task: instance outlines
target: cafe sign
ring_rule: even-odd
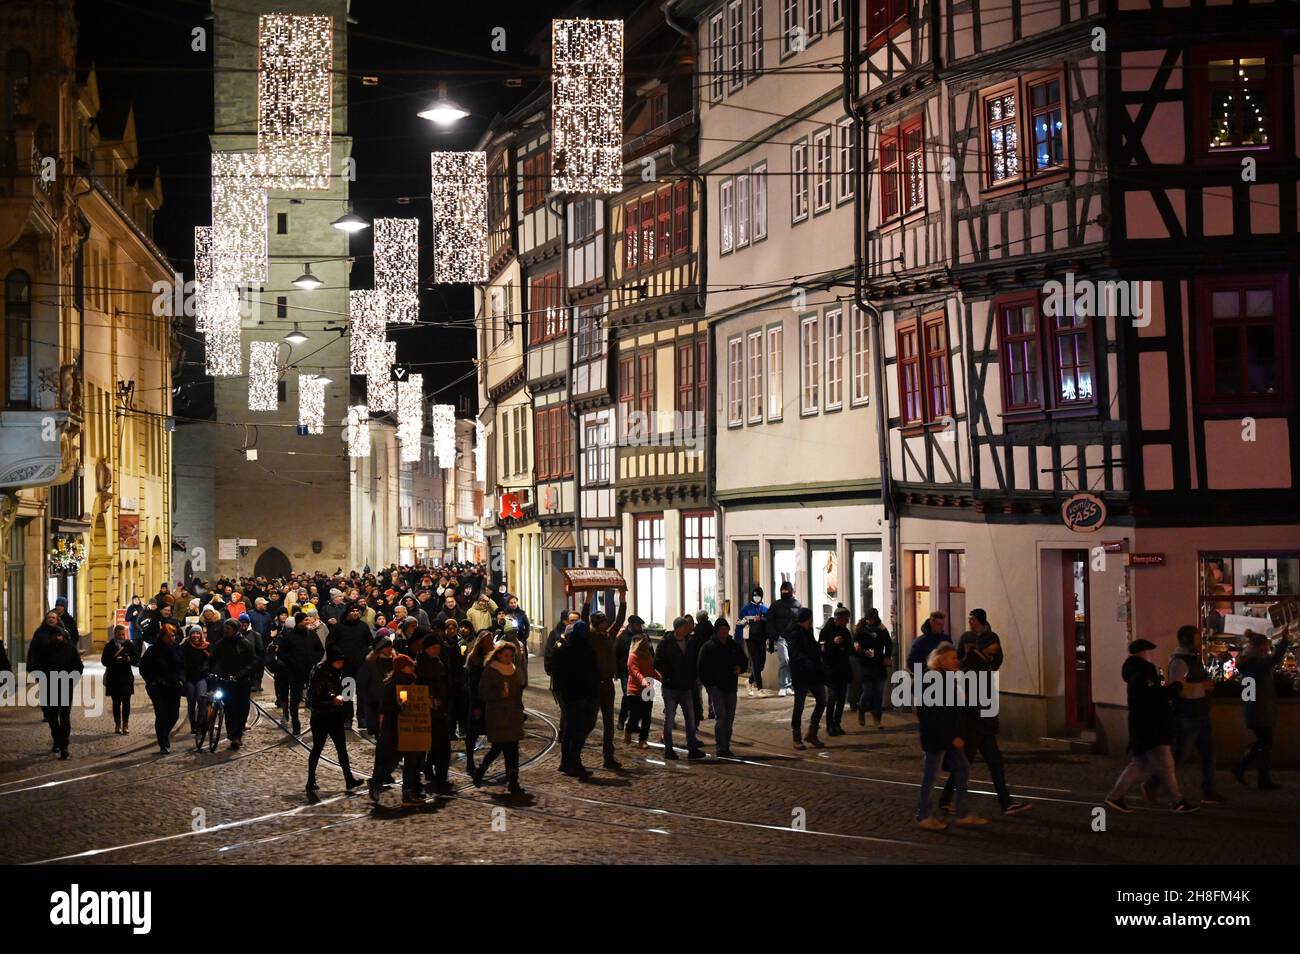
[[[1062,506],[1062,518],[1066,527],[1074,532],[1087,533],[1096,532],[1104,526],[1107,514],[1106,506],[1100,498],[1090,493],[1078,493],[1066,500]]]
[[[619,570],[615,569],[589,568],[566,568],[561,570],[564,576],[564,586],[566,594],[581,592],[605,590],[627,590],[627,583]]]

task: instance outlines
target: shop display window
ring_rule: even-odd
[[[1297,664],[1300,636],[1300,553],[1202,553],[1199,562],[1200,590],[1200,621],[1202,629],[1204,662],[1216,683],[1216,693],[1231,695],[1241,692],[1237,659],[1246,648],[1248,633],[1261,633],[1274,639],[1285,636],[1292,645],[1275,671],[1279,694],[1300,695],[1300,668]]]

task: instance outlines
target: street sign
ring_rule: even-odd
[[[1160,566],[1165,564],[1165,554],[1161,553],[1132,553],[1127,556],[1126,564],[1132,566]]]

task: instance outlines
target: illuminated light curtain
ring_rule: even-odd
[[[396,342],[379,340],[370,342],[367,349],[366,377],[367,381],[367,406],[376,411],[389,412],[397,410],[397,382],[392,380],[392,368],[396,361]]]
[[[487,453],[485,428],[482,423],[475,421],[475,446],[474,450],[476,482],[485,483],[487,478]]]
[[[434,283],[477,283],[487,281],[487,204],[488,198],[486,153],[482,152],[431,152],[433,267]]]
[[[333,24],[331,16],[272,14],[259,16],[258,120],[257,148],[266,188],[302,190],[326,190],[330,187],[333,68]]]
[[[384,339],[385,324],[381,298],[374,290],[352,290],[349,294],[349,316],[350,322],[349,345],[350,374],[368,374],[368,350],[371,343],[376,342],[382,343]]]
[[[421,457],[421,442],[424,425],[423,411],[424,407],[423,382],[423,374],[411,374],[407,379],[396,383],[397,401],[397,427],[402,463],[417,463]]]
[[[205,290],[212,286],[212,226],[196,226],[194,230],[194,279],[195,283],[194,306],[195,330],[199,333],[205,332],[207,327],[207,308],[205,300]]]
[[[259,174],[256,153],[214,153],[211,161],[213,283],[264,285],[267,281],[268,235],[268,205],[264,179]]]
[[[419,221],[414,218],[376,218],[374,222],[374,275],[376,296],[381,300],[384,320],[392,324],[414,324],[418,317],[418,290],[419,286],[418,261]]]
[[[432,405],[431,411],[434,451],[438,458],[441,468],[445,469],[455,467],[456,449],[455,416],[455,406],[447,404]]]
[[[240,313],[240,293],[234,285],[206,289],[204,296],[206,314],[205,349],[205,364],[207,373],[212,377],[237,376],[242,373],[242,355]]]
[[[623,68],[624,26],[622,20],[557,19],[552,21],[552,137],[551,190],[558,193],[613,194],[623,190]]]
[[[300,374],[298,379],[299,401],[298,423],[300,427],[306,428],[308,434],[316,435],[323,434],[325,410],[325,379],[315,374]]]
[[[369,423],[369,411],[367,405],[355,405],[348,408],[347,433],[348,453],[350,458],[367,458],[371,456],[371,447]]]
[[[250,345],[248,373],[249,411],[269,411],[276,410],[278,406],[278,364],[279,342],[269,341],[252,341]]]

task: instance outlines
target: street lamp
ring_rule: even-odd
[[[345,232],[351,233],[359,231],[369,227],[369,223],[353,212],[351,203],[348,203],[344,214],[335,220],[331,222],[332,227]]]
[[[285,335],[282,340],[288,343],[292,346],[300,345],[308,340],[308,336],[302,333],[297,322],[295,322],[291,331]]]
[[[310,263],[304,263],[305,270],[303,274],[293,280],[292,284],[301,289],[306,290],[313,290],[319,287],[323,284],[321,280],[312,273]]]
[[[418,113],[419,117],[443,126],[451,125],[468,116],[469,112],[453,101],[448,98],[445,82],[439,82],[437,98],[427,107]]]

